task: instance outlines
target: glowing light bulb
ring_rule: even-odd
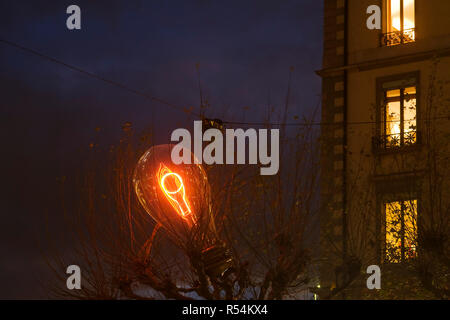
[[[199,164],[181,164],[175,165],[171,159],[171,153],[174,146],[168,144],[154,146],[145,152],[138,162],[133,175],[133,182],[136,194],[141,205],[152,218],[163,227],[171,240],[180,247],[190,252],[197,250],[202,258],[207,274],[217,276],[222,274],[231,267],[232,260],[229,252],[218,239],[213,218],[209,183],[203,167]],[[192,160],[194,156],[187,150],[182,151],[190,153]]]
[[[134,172],[133,181],[136,193],[140,203],[149,215],[164,228],[174,242],[183,247],[193,245],[193,242],[208,241],[215,236],[215,228],[211,208],[210,189],[206,174],[202,166],[198,164],[184,164],[174,165],[171,159],[171,152],[174,145],[167,144],[154,146],[145,152],[138,162]]]
[[[176,173],[172,172],[165,166],[161,162],[160,167],[158,172],[159,180],[159,184],[164,193],[174,209],[185,219],[187,215],[191,214],[191,210],[187,201],[186,197],[186,193],[183,181],[180,175]],[[176,191],[169,191],[174,190]]]

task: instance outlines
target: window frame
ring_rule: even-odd
[[[395,193],[390,196],[386,196],[379,202],[378,207],[380,214],[380,222],[379,227],[381,227],[380,233],[380,237],[379,241],[380,245],[379,250],[380,254],[379,261],[384,264],[399,265],[411,262],[418,258],[419,252],[419,242],[418,240],[420,232],[420,219],[421,221],[420,209],[421,200],[415,193],[413,196],[400,193]],[[388,203],[397,202],[401,202],[402,208],[405,202],[416,200],[416,226],[417,230],[416,239],[416,256],[413,258],[405,259],[405,242],[404,244],[405,236],[404,215],[402,211],[401,221],[402,219],[401,231],[402,235],[401,240],[401,256],[399,262],[392,262],[387,259],[386,244],[386,214],[385,205]]]
[[[386,229],[385,203],[397,201],[408,201],[412,199],[417,200],[417,239],[420,239],[422,228],[423,219],[422,212],[422,207],[423,199],[422,197],[423,177],[422,173],[417,172],[413,173],[409,173],[384,176],[374,176],[375,190],[375,222],[376,226],[375,237],[376,260],[381,264],[396,265],[400,265],[414,261],[409,259],[397,263],[393,263],[386,260]],[[417,253],[416,258],[420,253],[420,241],[417,241]]]
[[[420,106],[421,97],[420,78],[420,71],[411,72],[378,78],[376,80],[376,124],[375,137],[373,137],[373,151],[376,153],[389,153],[415,149],[422,144],[420,131],[421,127]],[[386,148],[385,143],[383,144],[379,143],[381,139],[386,139],[386,92],[390,90],[403,89],[414,86],[416,89],[416,130],[416,139],[415,143],[407,145],[400,143],[400,145],[395,147]],[[404,142],[404,117],[401,117],[401,141]],[[404,101],[401,101],[401,109],[403,106]],[[401,114],[403,114],[404,110],[401,110]]]
[[[400,0],[400,31],[390,31],[389,28],[391,18],[391,14],[389,12],[389,0],[382,0],[382,32],[380,37],[381,41],[380,42],[382,47],[394,47],[400,45],[415,43],[417,40],[417,5],[416,0],[414,0],[414,28],[404,29],[404,0]],[[400,43],[388,44],[388,40],[385,39],[391,34],[397,34],[400,38]],[[404,40],[405,32],[409,31],[413,29],[414,35],[414,40],[405,42]]]

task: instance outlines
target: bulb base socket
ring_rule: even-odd
[[[233,260],[232,255],[230,250],[223,245],[215,245],[203,250],[201,254],[203,264],[205,269],[205,273],[211,278],[218,278],[223,277],[226,272],[233,266]]]

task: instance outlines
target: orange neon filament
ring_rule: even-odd
[[[181,217],[186,218],[187,215],[191,214],[191,210],[186,198],[185,187],[181,176],[178,174],[169,170],[168,168],[161,164],[158,174],[159,184],[164,194],[168,200],[171,205]]]

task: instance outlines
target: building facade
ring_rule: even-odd
[[[380,265],[382,273],[388,270],[403,270],[425,256],[429,247],[448,254],[448,220],[450,213],[450,198],[448,173],[450,130],[450,1],[442,0],[324,0],[324,40],[323,69],[317,72],[322,78],[322,113],[321,254],[320,286],[325,295],[332,292],[344,291],[351,286],[358,287],[361,295],[366,289],[366,277],[359,277],[369,265]],[[381,9],[381,29],[369,29],[366,22],[374,14],[373,5]]]

